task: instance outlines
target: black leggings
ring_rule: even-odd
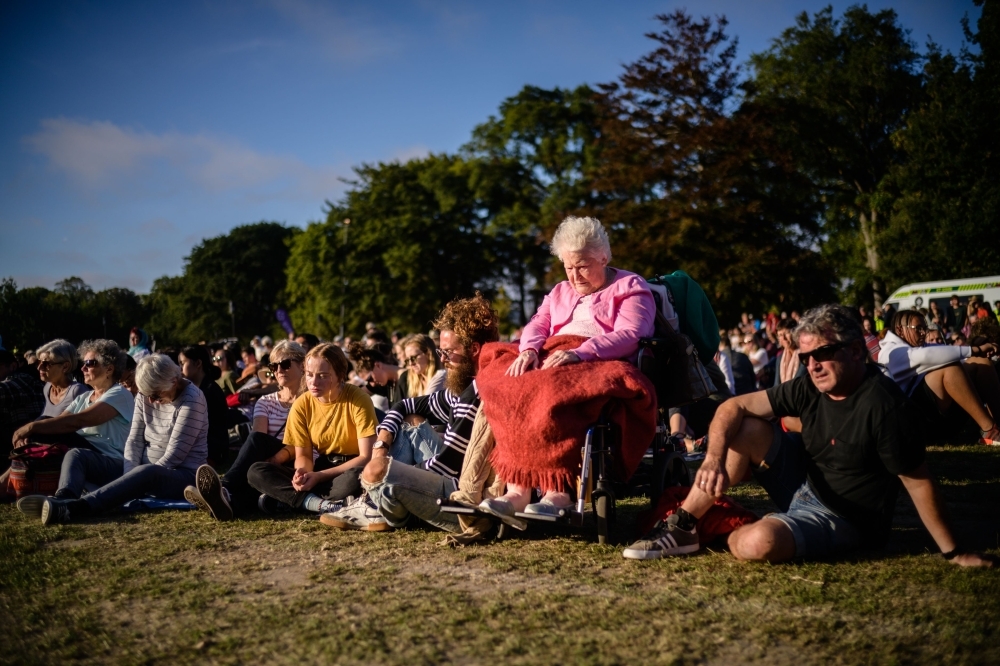
[[[259,493],[248,483],[248,473],[252,465],[267,460],[279,452],[284,446],[280,440],[266,433],[258,432],[251,432],[242,446],[233,464],[222,478],[223,485],[229,490],[232,500],[232,506],[235,513],[243,513],[256,507],[256,503]]]
[[[248,483],[258,491],[295,508],[300,508],[305,496],[311,493],[330,500],[342,500],[350,496],[360,496],[362,489],[360,481],[362,467],[357,467],[340,474],[330,481],[318,484],[309,491],[303,492],[294,490],[291,481],[295,473],[292,468],[265,462],[258,462],[251,465],[248,474]],[[337,466],[345,459],[341,456],[337,456],[338,460],[332,461],[325,454],[314,461],[314,471],[320,471]]]

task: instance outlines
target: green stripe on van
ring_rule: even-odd
[[[919,294],[952,293],[975,291],[1000,287],[1000,283],[996,282],[992,283],[985,283],[947,287],[937,287],[925,289],[916,289],[904,292],[898,292],[893,294],[891,298],[903,298]]]

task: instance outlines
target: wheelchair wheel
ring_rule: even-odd
[[[678,455],[670,459],[667,470],[667,474],[664,479],[665,483],[664,487],[679,486],[690,486],[692,482],[690,471],[682,455]]]
[[[614,531],[616,520],[614,498],[608,494],[601,493],[595,496],[593,501],[595,516],[597,524],[598,543],[602,545],[609,543]]]

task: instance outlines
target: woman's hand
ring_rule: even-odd
[[[573,364],[581,362],[581,360],[575,352],[571,351],[556,351],[549,355],[542,365],[542,369],[546,369],[559,366]]]
[[[13,434],[12,441],[14,448],[18,448],[28,443],[28,439],[33,429],[32,427],[35,422],[30,422],[16,430]]]
[[[523,374],[529,370],[537,368],[539,364],[539,357],[535,350],[529,349],[520,353],[506,372],[507,376],[517,377]]]
[[[301,492],[310,490],[323,479],[321,473],[308,471],[302,468],[297,468],[292,479],[292,486],[296,491]]]

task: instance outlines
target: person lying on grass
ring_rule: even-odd
[[[334,528],[379,531],[401,526],[413,515],[440,529],[452,532],[460,530],[457,514],[441,512],[436,500],[448,498],[456,490],[466,451],[480,405],[480,398],[475,379],[479,355],[485,343],[498,341],[498,319],[489,302],[477,293],[475,297],[453,301],[446,305],[434,323],[441,332],[439,354],[446,366],[446,388],[429,395],[406,399],[393,405],[378,429],[378,438],[371,461],[365,467],[360,480],[366,492],[354,502],[339,511],[321,516],[321,522]],[[446,424],[448,428],[440,439],[430,426]],[[416,415],[426,420],[418,426],[407,425],[407,419]]]
[[[948,561],[965,566],[993,566],[992,560],[960,549],[946,520],[939,492],[926,466],[921,417],[896,384],[870,363],[861,328],[848,309],[838,305],[824,305],[805,313],[795,332],[800,358],[809,374],[765,391],[739,396],[721,405],[710,427],[708,453],[681,508],[624,551],[625,558],[650,559],[696,552],[700,547],[696,523],[733,482],[740,482],[751,473],[782,511],[735,530],[728,539],[731,552],[740,560],[780,562],[798,558],[814,559],[840,556],[859,549],[882,547],[888,539],[900,482],[906,488],[923,523]],[[801,434],[789,433],[767,419],[786,416],[801,419]]]
[[[48,497],[42,506],[41,517],[43,524],[66,522],[117,508],[128,501],[147,496],[170,500],[181,500],[185,488],[194,481],[195,471],[207,461],[208,418],[204,394],[195,384],[183,378],[180,368],[166,355],[153,353],[144,357],[138,362],[135,378],[141,394],[136,398],[131,427],[124,451],[123,475],[79,499],[65,500]]]

